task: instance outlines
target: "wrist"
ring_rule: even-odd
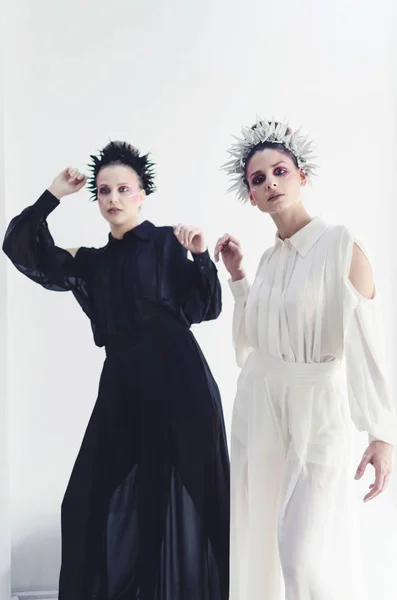
[[[233,282],[241,280],[245,278],[246,276],[244,269],[240,268],[241,269],[237,269],[230,272],[231,278]]]
[[[60,190],[55,187],[56,186],[50,185],[52,186],[49,186],[48,190],[54,197],[60,201],[62,199],[63,195],[60,191]]]
[[[377,443],[378,444],[389,446],[393,448],[393,444],[390,443],[376,438],[370,438],[370,444],[368,445],[372,445],[376,447]]]
[[[206,246],[202,246],[204,247],[196,248],[190,253],[194,254],[199,255],[206,253],[208,249]]]

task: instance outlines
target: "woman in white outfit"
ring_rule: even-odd
[[[328,226],[321,218],[311,218],[301,202],[301,190],[316,168],[311,162],[311,144],[297,132],[292,132],[286,124],[259,120],[253,127],[243,129],[242,136],[230,150],[231,159],[225,168],[233,177],[238,196],[272,218],[277,228],[275,244],[262,255],[254,283],[250,286],[243,268],[241,247],[237,239],[228,233],[218,240],[215,259],[221,257],[231,276],[230,285],[235,300],[233,333],[237,362],[241,369],[233,415],[231,442],[232,491],[231,510],[231,600],[358,600],[352,562],[349,503],[352,474],[349,469],[353,422],[359,430],[369,432],[369,444],[355,476],[359,480],[369,463],[375,467],[375,480],[364,500],[369,501],[384,490],[391,471],[393,446],[397,435],[396,415],[386,385],[379,354],[376,295],[372,271],[365,252],[345,226]],[[338,387],[343,359],[346,367],[348,393],[346,398]]]

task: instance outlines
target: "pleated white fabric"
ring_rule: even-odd
[[[385,382],[380,355],[377,299],[369,300],[362,298],[349,281],[349,272],[355,239],[344,226],[330,227],[318,217],[290,238],[283,241],[277,235],[274,246],[264,253],[251,289],[246,279],[229,283],[235,299],[233,334],[237,362],[241,368],[233,414],[231,442],[231,600],[360,600],[354,566],[355,553],[349,531],[353,507],[351,501],[352,474],[348,469],[352,440],[352,420],[360,431],[367,431],[371,439],[378,439],[395,444],[397,435],[397,418]],[[344,394],[340,384],[341,367],[346,367],[348,390]]]

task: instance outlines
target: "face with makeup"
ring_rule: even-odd
[[[279,149],[268,147],[263,149],[259,149],[248,159],[246,169],[246,180],[248,185],[250,201],[253,206],[257,206],[262,213],[277,214],[300,202],[301,187],[306,184],[306,177],[298,167],[291,156]]]
[[[140,208],[144,201],[146,194],[136,173],[131,167],[116,164],[105,167],[98,174],[96,182],[98,191],[97,196],[101,214],[110,224],[112,228],[121,228],[126,230],[135,226],[138,221]]]

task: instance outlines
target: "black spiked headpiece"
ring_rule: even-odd
[[[143,188],[148,196],[155,191],[154,178],[154,164],[149,157],[149,154],[140,156],[139,151],[128,142],[112,141],[99,152],[99,155],[90,155],[91,162],[88,166],[91,172],[91,174],[88,180],[87,186],[92,195],[92,200],[97,200],[97,188],[96,181],[98,174],[102,168],[112,165],[122,165],[130,167],[134,170],[139,178]]]

